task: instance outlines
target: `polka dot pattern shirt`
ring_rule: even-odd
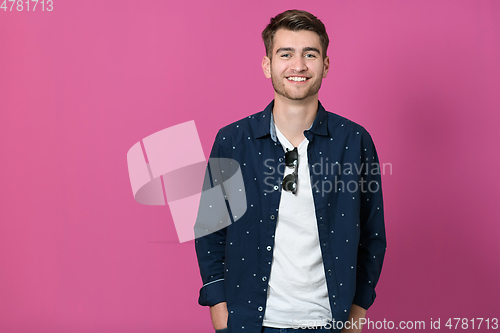
[[[367,309],[371,306],[375,298],[375,288],[381,272],[386,246],[380,164],[372,138],[363,127],[339,115],[329,112],[318,101],[318,112],[312,126],[303,133],[309,141],[307,152],[319,238],[332,317],[337,321],[347,320],[350,308],[353,303]],[[259,333],[266,308],[268,281],[273,260],[274,238],[282,188],[283,174],[286,168],[284,150],[276,136],[272,114],[273,100],[263,111],[249,116],[223,128],[218,132],[209,158],[228,158],[238,162],[244,182],[246,198],[246,210],[244,215],[234,218],[228,226],[195,240],[195,247],[203,283],[199,298],[199,305],[210,306],[226,301],[229,313],[228,326],[230,332],[250,332]],[[223,178],[214,184],[224,184]]]

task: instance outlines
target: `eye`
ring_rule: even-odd
[[[282,58],[286,58],[290,57],[290,54],[282,54],[281,56]]]
[[[309,53],[309,54],[304,55],[307,57],[305,58],[316,58],[316,55],[314,54]]]

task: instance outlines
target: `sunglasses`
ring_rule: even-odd
[[[286,149],[285,158],[285,165],[288,167],[293,167],[294,169],[293,173],[289,174],[283,179],[282,188],[287,191],[291,192],[295,195],[297,190],[298,170],[298,150],[296,146],[293,150]]]

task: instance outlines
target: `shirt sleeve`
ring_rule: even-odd
[[[208,216],[207,211],[202,209],[201,206],[204,202],[203,195],[214,197],[208,190],[218,190],[218,186],[224,186],[221,180],[217,181],[216,177],[217,171],[213,170],[217,165],[217,159],[225,157],[224,150],[219,142],[220,132],[217,135],[211,151],[209,161],[205,175],[198,216],[195,226],[195,248],[203,285],[201,289],[198,301],[201,306],[212,306],[226,300],[225,294],[224,273],[225,252],[226,240],[226,229],[225,227],[215,231],[210,230],[208,234],[204,232],[211,227],[207,227],[207,220],[213,219],[213,216]],[[221,208],[219,205],[219,214]]]
[[[362,162],[366,163],[363,169],[364,171],[361,177],[360,231],[360,239],[358,247],[356,283],[356,290],[353,302],[366,310],[372,305],[376,297],[375,288],[380,276],[386,248],[386,240],[381,179],[381,170],[376,150],[373,142],[368,132],[364,131],[362,142]]]

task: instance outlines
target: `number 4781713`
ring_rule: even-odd
[[[36,0],[3,0],[2,5],[1,3],[0,9],[3,9],[5,11],[30,11],[31,7],[31,11],[39,10],[44,11],[53,11],[53,0],[40,0],[42,1]]]

